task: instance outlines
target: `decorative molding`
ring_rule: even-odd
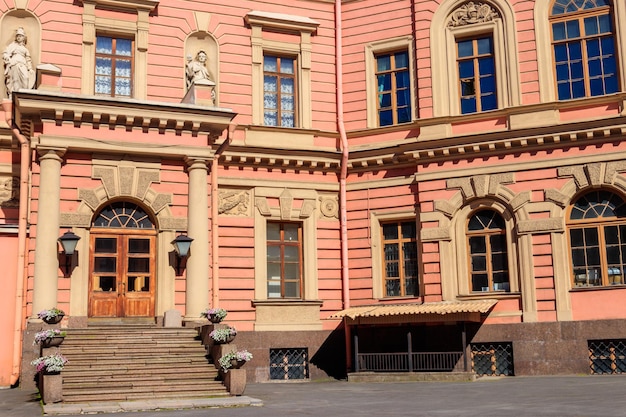
[[[60,213],[60,227],[77,227],[88,228],[91,226],[92,214],[70,213]]]
[[[279,198],[280,206],[280,212],[281,220],[291,220],[291,213],[293,205],[293,200],[295,200],[287,188],[281,194]]]
[[[420,233],[420,239],[422,242],[435,241],[451,241],[451,232],[449,227],[437,227],[433,228],[422,229]]]
[[[338,218],[339,212],[339,207],[338,198],[335,196],[319,196],[320,206],[320,212],[323,217],[330,218]]]
[[[301,207],[299,216],[301,219],[310,217],[315,211],[316,207],[316,203],[315,200],[304,200]]]
[[[448,26],[453,27],[462,26],[479,23],[488,22],[500,17],[497,11],[487,3],[477,3],[470,1],[459,7],[451,13],[450,18],[448,22]]]
[[[19,177],[15,176],[0,176],[0,207],[15,207],[19,206]]]
[[[550,218],[548,219],[539,219],[527,220],[519,221],[517,225],[517,233],[520,234],[545,233],[558,232],[564,232],[564,218]]]
[[[256,197],[255,200],[255,205],[261,215],[266,217],[271,216],[271,211],[266,197]]]
[[[230,215],[233,216],[249,216],[250,214],[249,207],[250,209],[250,191],[242,190],[219,190],[218,197],[219,203],[218,214]]]

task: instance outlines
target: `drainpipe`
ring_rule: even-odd
[[[343,308],[346,309],[350,307],[349,281],[348,254],[346,191],[347,170],[349,151],[347,137],[344,124],[343,89],[342,29],[341,0],[335,0],[335,28],[336,72],[336,94],[337,122],[341,145],[342,154],[340,172],[340,202],[339,206],[340,212],[340,234],[341,254],[342,276],[342,298]]]
[[[218,195],[218,175],[217,173],[219,157],[231,143],[237,124],[231,123],[228,128],[227,136],[217,149],[211,162],[211,224],[212,237],[211,241],[212,249],[212,308],[219,308],[219,258],[218,253],[219,249],[218,238],[218,206],[219,202]]]
[[[7,101],[3,101],[2,106],[5,113],[5,119],[12,130],[12,134],[17,140],[20,145],[20,186],[18,220],[18,250],[17,263],[15,316],[14,329],[13,366],[10,381],[11,385],[15,385],[19,379],[21,368],[21,356],[24,326],[23,322],[26,307],[24,303],[25,297],[24,293],[25,289],[26,263],[26,246],[27,234],[29,179],[30,149],[30,145],[28,140],[14,123],[13,116],[13,106],[11,102]]]

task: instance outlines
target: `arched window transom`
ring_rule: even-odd
[[[115,202],[103,208],[94,220],[92,227],[113,228],[155,229],[154,224],[147,213],[143,209],[137,205],[129,202]]]
[[[469,218],[467,231],[471,277],[471,292],[504,291],[510,291],[506,231],[504,219],[499,213],[493,210],[480,210]]]
[[[598,286],[604,286],[624,284],[624,272],[626,268],[626,205],[621,197],[608,191],[594,191],[579,198],[572,206],[569,217],[568,227],[570,242],[573,283],[575,287]]]

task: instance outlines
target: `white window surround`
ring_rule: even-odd
[[[457,39],[489,34],[493,37],[495,60],[498,109],[521,105],[521,96],[516,34],[515,30],[516,24],[513,11],[508,2],[501,0],[493,0],[485,3],[491,5],[499,16],[491,20],[453,27],[448,25],[452,13],[467,2],[463,1],[449,2],[439,7],[433,17],[430,28],[432,77],[433,87],[433,111],[435,117],[455,115],[461,114],[457,63],[456,43]]]
[[[534,15],[536,39],[537,56],[539,76],[540,99],[542,103],[557,101],[556,84],[554,73],[555,67],[553,57],[551,39],[552,39],[551,26],[549,20],[553,3],[552,0],[535,1]],[[615,35],[618,67],[623,69],[626,58],[626,3],[622,0],[611,1],[615,27],[614,33]],[[626,71],[620,70],[619,72],[620,91],[626,91]]]
[[[415,120],[416,108],[415,83],[414,80],[414,51],[412,37],[401,37],[398,38],[380,41],[371,43],[365,46],[366,84],[367,108],[367,128],[374,128],[379,127],[377,105],[378,93],[376,89],[376,56],[385,53],[400,51],[408,51],[410,84],[411,110],[412,119]]]
[[[158,4],[158,0],[83,0],[83,73],[81,85],[81,93],[87,95],[93,95],[95,90],[95,58],[96,37],[100,35],[132,38],[135,42],[134,61],[133,65],[134,71],[132,83],[133,98],[146,100],[147,96],[147,60],[149,21],[149,15]],[[95,8],[118,10],[136,13],[138,18],[134,22],[96,16]]]
[[[467,224],[470,217],[477,212],[484,209],[489,209],[495,211],[501,215],[505,222],[508,262],[509,284],[511,293],[520,292],[518,275],[519,265],[517,257],[517,245],[514,238],[515,234],[514,221],[508,209],[504,205],[497,201],[491,200],[483,200],[479,201],[472,201],[472,203],[464,206],[456,213],[454,229],[455,245],[457,257],[460,261],[456,263],[457,283],[458,295],[467,295],[476,294],[471,291],[470,281],[469,260],[469,252],[467,234]],[[485,293],[481,295],[493,295],[493,293]]]
[[[252,59],[252,124],[257,125],[263,125],[263,70],[264,54],[289,55],[296,57],[298,64],[296,76],[298,102],[296,104],[298,117],[295,128],[311,129],[312,125],[311,84],[311,56],[312,46],[311,39],[312,33],[316,31],[320,23],[305,17],[257,11],[251,11],[245,17],[246,23],[251,27]],[[300,35],[300,43],[295,43],[264,39],[263,30],[284,32]]]
[[[414,211],[404,211],[400,212],[388,212],[382,213],[372,212],[370,217],[371,243],[372,271],[373,299],[419,298],[421,296],[391,297],[386,297],[383,290],[384,285],[382,245],[382,223],[395,221],[396,222],[411,220],[416,220],[418,214]],[[418,261],[418,293],[422,295],[423,289],[423,271],[420,252],[421,244],[419,240],[419,233],[417,233]]]

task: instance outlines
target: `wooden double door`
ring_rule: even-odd
[[[89,312],[89,317],[107,317],[111,318],[138,317],[153,317],[155,310],[155,261],[156,235],[154,231],[122,230],[117,229],[114,233],[99,232],[91,234],[90,249]]]

